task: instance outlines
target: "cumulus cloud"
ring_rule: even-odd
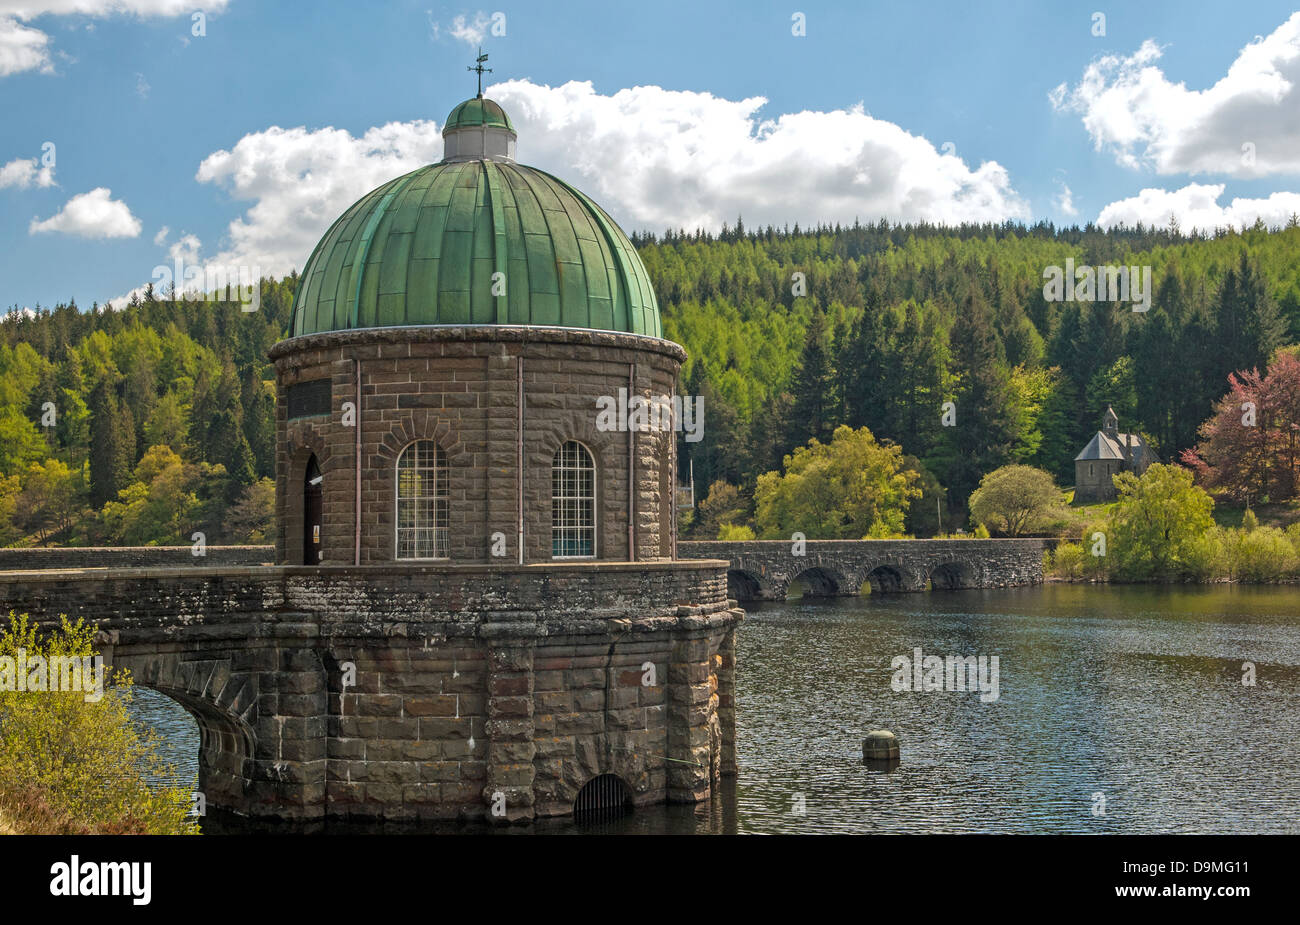
[[[53,70],[48,48],[49,36],[39,30],[24,26],[11,16],[0,14],[0,77],[29,70],[36,70],[47,73]]]
[[[142,227],[139,220],[133,216],[124,202],[111,199],[111,192],[108,188],[101,187],[72,197],[57,214],[45,220],[33,219],[29,226],[29,234],[57,232],[91,238],[137,237]]]
[[[640,87],[600,96],[587,82],[551,87],[513,80],[488,89],[507,108],[518,130],[520,161],[556,174],[589,194],[628,228],[717,228],[741,215],[749,225],[889,219],[956,223],[1028,218],[1028,206],[1012,188],[1005,168],[993,161],[972,168],[955,155],[940,153],[931,142],[855,108],[828,112],[802,112],[760,121],[761,98],[732,101],[704,93]],[[219,263],[256,265],[276,275],[301,267],[327,226],[350,204],[382,182],[442,157],[442,138],[433,122],[390,123],[357,137],[339,129],[272,128],[244,136],[232,149],[215,152],[201,163],[196,179],[224,187],[233,198],[254,204],[230,225]]]
[[[51,73],[53,68],[49,52],[50,37],[40,30],[23,24],[39,16],[76,14],[94,17],[104,17],[112,15],[132,15],[140,17],[163,17],[190,16],[194,10],[194,0],[0,0],[0,77],[29,70]],[[223,11],[229,0],[207,0],[203,11],[208,14]],[[89,24],[86,29],[94,31]]]
[[[162,246],[166,241],[170,233],[170,227],[164,224],[155,235],[153,238],[153,243],[158,246]]]
[[[517,80],[495,85],[492,94],[507,108],[520,133],[519,152],[524,161],[562,174],[635,227],[717,227],[741,214],[750,225],[888,219],[956,223],[1028,218],[1027,205],[1011,186],[1006,169],[992,161],[972,169],[956,155],[941,153],[930,141],[889,122],[873,118],[859,105],[846,110],[798,112],[761,120],[762,96],[735,101],[700,92],[666,90],[653,86],[625,89],[608,96],[596,93],[590,82],[570,82],[554,88]]]
[[[441,158],[442,144],[439,128],[433,122],[417,121],[373,127],[359,138],[342,129],[271,128],[245,136],[229,150],[216,151],[201,162],[196,177],[200,182],[215,184],[227,190],[234,199],[254,202],[244,215],[229,223],[225,250],[213,260],[225,264],[259,266],[263,273],[281,275],[302,266],[316,243],[334,219],[360,197],[383,182]]]
[[[188,233],[182,233],[180,237],[168,247],[168,256],[173,262],[178,261],[191,266],[198,263],[201,250],[201,241],[196,235]]]
[[[1225,184],[1190,184],[1177,190],[1144,189],[1136,196],[1110,203],[1100,213],[1096,223],[1107,228],[1120,224],[1132,226],[1140,222],[1148,226],[1167,226],[1173,218],[1184,233],[1196,228],[1209,233],[1220,228],[1250,226],[1260,219],[1268,227],[1284,227],[1296,213],[1300,213],[1300,194],[1289,192],[1275,192],[1265,198],[1234,198],[1226,205],[1220,205],[1219,200],[1225,190]]]
[[[53,166],[40,166],[37,158],[25,159],[19,158],[0,166],[0,189],[10,187],[25,189],[33,186],[45,188],[55,186]]]
[[[1224,76],[1208,89],[1194,90],[1168,79],[1157,64],[1163,51],[1149,39],[1131,56],[1104,56],[1090,63],[1076,86],[1059,85],[1049,96],[1056,109],[1079,114],[1097,150],[1111,151],[1119,163],[1131,167],[1149,167],[1160,173],[1219,173],[1241,177],[1300,172],[1300,16],[1298,11],[1267,37],[1258,37],[1243,48]]]

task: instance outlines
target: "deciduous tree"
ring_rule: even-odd
[[[917,472],[904,467],[901,449],[895,445],[878,443],[868,428],[854,429],[841,425],[828,445],[814,439],[785,458],[784,473],[768,472],[759,478],[755,496],[758,526],[764,538],[783,538],[800,531],[808,538],[861,538],[900,535],[904,529],[905,515],[912,500],[920,496]]]
[[[1017,536],[1033,531],[1061,512],[1064,498],[1048,472],[1024,465],[1008,465],[995,470],[984,477],[969,499],[970,518],[975,525],[982,524],[991,531],[1009,536]]]

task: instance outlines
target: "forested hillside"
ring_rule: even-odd
[[[1101,230],[1016,225],[945,227],[880,225],[793,230],[726,228],[718,235],[673,233],[635,238],[660,298],[667,336],[687,346],[682,391],[706,397],[704,441],[679,445],[693,462],[698,493],[720,480],[738,489],[727,503],[748,509],[757,478],[811,438],[828,443],[837,424],[869,427],[878,440],[893,441],[923,477],[906,528],[920,536],[935,530],[938,504],[950,528],[982,475],[1008,462],[1025,462],[1072,483],[1074,456],[1112,404],[1125,430],[1144,433],[1166,462],[1192,446],[1233,371],[1262,367],[1277,347],[1300,340],[1300,226],[1184,235],[1177,228]],[[214,543],[266,540],[272,511],[274,392],[266,351],[287,329],[296,276],[262,281],[260,310],[245,314],[236,302],[180,301],[149,293],[119,312],[65,305],[9,315],[0,325],[0,543],[188,543],[196,530]],[[1079,265],[1151,266],[1155,291],[1148,312],[1135,312],[1127,302],[1048,302],[1043,295],[1043,270],[1069,258]],[[955,404],[953,427],[942,424],[944,402]]]
[[[686,391],[706,396],[706,438],[698,445],[680,444],[694,460],[697,491],[720,480],[739,487],[741,508],[761,473],[780,467],[783,456],[812,438],[827,443],[836,425],[868,426],[878,439],[893,441],[921,464],[927,495],[912,506],[908,528],[920,536],[936,529],[936,495],[941,496],[947,525],[960,525],[965,501],[983,474],[1014,461],[1046,469],[1067,486],[1073,483],[1073,458],[1099,426],[1105,407],[1113,404],[1124,430],[1145,434],[1163,460],[1178,460],[1227,388],[1230,371],[1263,367],[1276,347],[1300,340],[1300,228],[1294,220],[1285,228],[1184,235],[1175,227],[1101,230],[1014,225],[950,228],[878,225],[798,231],[726,229],[718,236],[673,234],[637,241],[665,309],[667,335],[687,346]],[[1045,267],[1064,266],[1068,257],[1077,265],[1151,267],[1154,294],[1145,313],[1120,302],[1047,301],[1043,292]],[[941,420],[944,401],[955,403],[955,423],[947,428]],[[794,295],[799,272],[806,278],[806,296]]]
[[[73,303],[30,314],[11,313],[0,325],[0,544],[189,544],[195,532],[204,532],[206,542],[263,542],[268,536],[274,496],[274,388],[266,351],[286,331],[296,279],[262,280],[260,310],[244,313],[239,303],[158,298],[151,290],[121,311],[82,310]]]

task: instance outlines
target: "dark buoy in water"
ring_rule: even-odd
[[[888,761],[892,762],[900,760],[900,751],[898,739],[893,733],[887,730],[875,730],[867,734],[863,741],[862,748],[864,761],[879,762]]]

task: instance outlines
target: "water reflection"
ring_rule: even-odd
[[[1296,832],[1300,794],[1300,590],[1292,588],[1106,588],[1052,585],[1044,588],[819,599],[753,605],[738,641],[738,778],[704,805],[646,809],[599,825],[600,832],[641,833],[911,832],[1248,833]],[[937,655],[1000,656],[999,699],[982,703],[977,692],[894,692],[890,661],[917,648]],[[871,729],[891,729],[900,738],[902,761],[892,769],[862,761],[862,737]],[[184,713],[175,708],[153,721],[172,736],[178,762],[195,760],[198,733]],[[509,829],[507,833],[591,831],[566,820]],[[242,831],[244,824],[209,818],[208,832]],[[1242,686],[1242,664],[1256,664],[1257,686]],[[478,826],[421,826],[416,831],[482,831]],[[326,832],[355,832],[357,828],[331,825]],[[391,826],[363,831],[413,831]]]

